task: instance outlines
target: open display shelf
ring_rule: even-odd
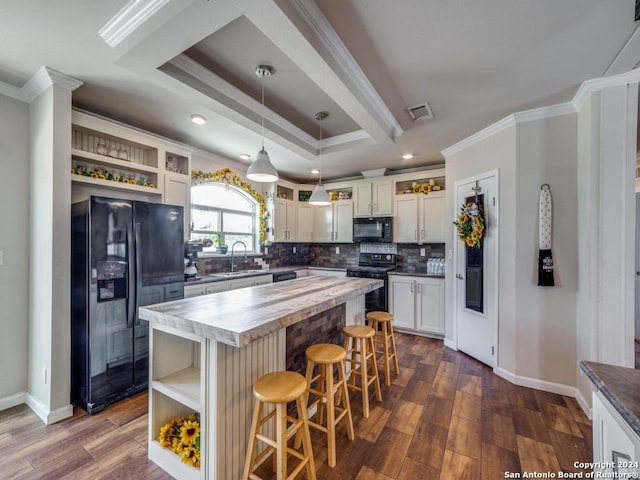
[[[151,367],[149,427],[149,458],[159,465],[166,471],[176,478],[191,480],[200,480],[204,478],[206,460],[206,445],[204,433],[206,429],[206,412],[204,406],[204,378],[200,367],[204,361],[202,356],[205,349],[204,338],[168,329],[151,328],[151,352],[152,358]],[[201,439],[200,450],[200,469],[183,463],[178,455],[169,448],[160,447],[159,434],[161,428],[174,418],[189,415],[196,412],[200,418]]]

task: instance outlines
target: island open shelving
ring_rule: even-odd
[[[151,329],[150,358],[149,458],[177,479],[196,480],[204,478],[204,470],[206,463],[206,398],[204,394],[205,380],[201,366],[204,362],[203,354],[206,350],[204,344],[205,338],[163,326]],[[182,463],[178,455],[170,449],[161,446],[158,439],[161,427],[176,417],[189,415],[195,413],[199,415],[201,432],[201,464],[199,468]]]
[[[206,478],[221,480],[236,480],[241,477],[244,462],[253,407],[252,385],[258,378],[266,373],[287,368],[287,328],[294,326],[299,329],[304,321],[312,322],[320,315],[338,315],[343,325],[364,324],[364,294],[383,286],[382,280],[314,276],[300,279],[199,296],[140,308],[140,318],[150,321],[151,342],[150,369],[149,458],[176,478],[192,480]],[[159,429],[170,419],[194,412],[199,412],[201,427],[201,466],[199,470],[181,463],[179,457],[166,448],[161,448],[158,439]]]

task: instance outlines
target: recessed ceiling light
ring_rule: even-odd
[[[240,159],[245,160],[249,160],[251,158],[250,155],[246,154],[241,154],[240,157]]]
[[[414,156],[413,154],[409,153],[402,155],[402,158],[406,160],[412,159]]]
[[[315,175],[320,173],[321,172],[317,169],[313,169],[312,168],[311,173]]]
[[[198,125],[204,125],[207,121],[206,117],[202,115],[198,114],[192,114],[191,117],[192,122]]]

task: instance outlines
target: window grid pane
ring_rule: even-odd
[[[256,252],[258,224],[257,214],[258,208],[257,203],[244,192],[232,186],[226,186],[219,184],[208,184],[192,186],[192,205],[191,212],[194,229],[191,234],[191,240],[201,240],[205,238],[210,238],[211,233],[221,231],[225,242],[230,248],[236,240],[245,243],[248,252]],[[215,247],[203,249],[204,252],[215,252]]]

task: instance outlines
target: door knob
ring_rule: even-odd
[[[456,276],[456,278],[462,280],[464,278],[461,274],[457,273]]]

